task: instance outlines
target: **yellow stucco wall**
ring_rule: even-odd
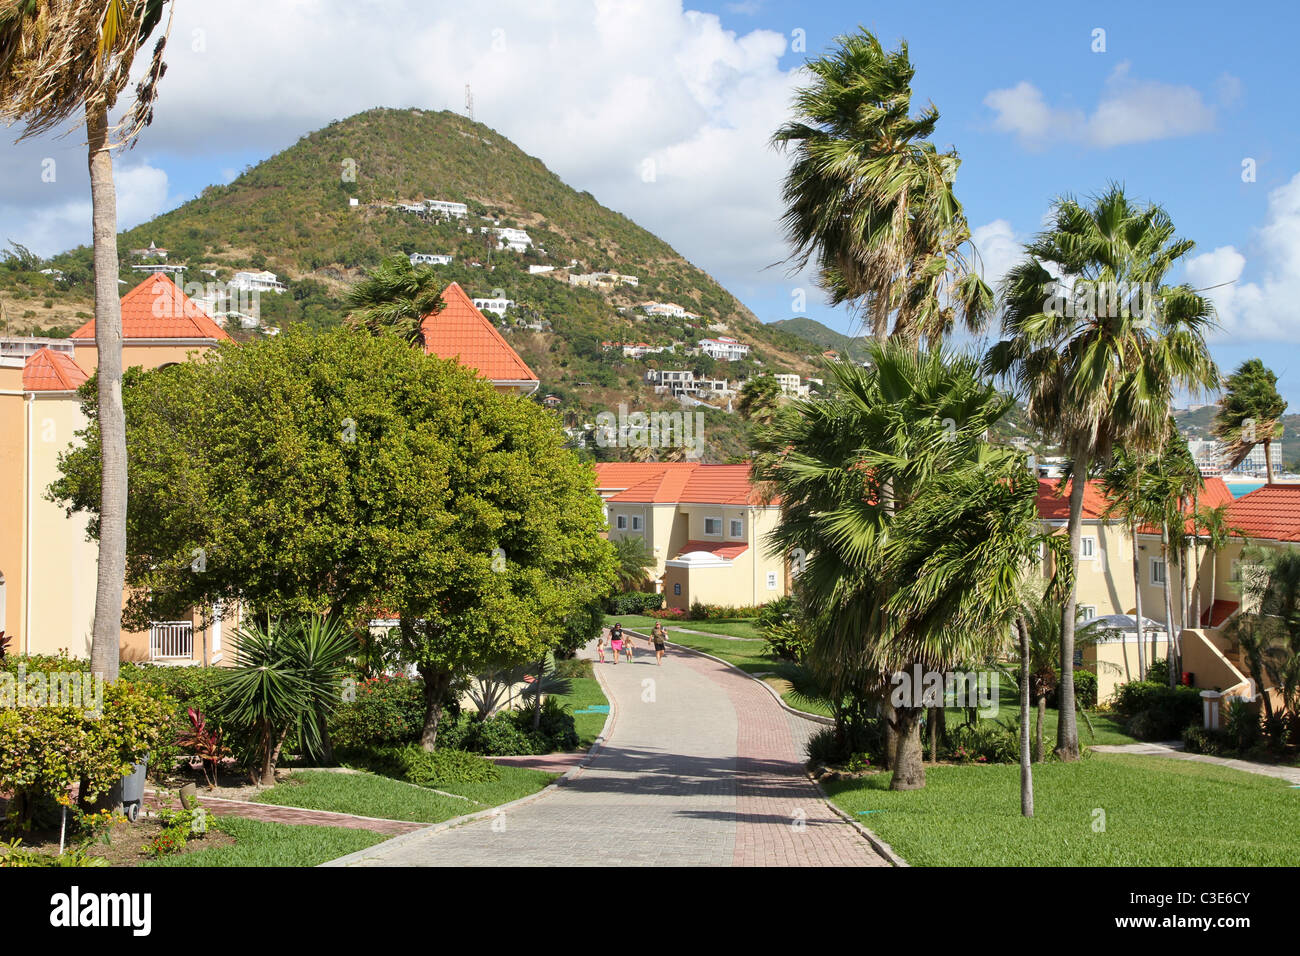
[[[196,342],[176,345],[133,345],[129,339],[123,343],[123,368],[138,366],[148,370],[166,365],[185,362],[190,356],[200,354],[210,349],[211,345]],[[92,340],[88,340],[84,345],[79,339],[75,346],[74,360],[85,372],[93,374],[97,366],[97,349]]]
[[[5,609],[0,626],[12,640],[9,649],[12,653],[22,652],[22,612],[25,578],[26,430],[26,405],[22,389],[22,361],[0,357],[0,573],[4,578]]]

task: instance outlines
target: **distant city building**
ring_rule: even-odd
[[[743,344],[732,338],[723,336],[715,339],[703,339],[698,342],[699,348],[707,355],[717,360],[730,361],[736,361],[744,359],[750,351],[750,346]]]
[[[1267,462],[1264,446],[1257,443],[1240,463],[1230,470],[1227,465],[1227,457],[1223,444],[1217,440],[1201,439],[1188,439],[1188,449],[1203,477],[1222,476],[1234,476],[1263,478],[1267,476]],[[1275,470],[1282,459],[1282,447],[1279,442],[1273,441],[1271,447]]]

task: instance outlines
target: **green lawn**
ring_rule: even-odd
[[[575,728],[579,737],[581,750],[587,750],[592,746],[602,730],[608,714],[609,703],[598,682],[594,676],[572,677],[570,694],[556,696],[556,700],[569,707],[574,714]],[[602,707],[607,708],[602,712],[591,712],[592,707]],[[583,670],[587,674],[591,675],[591,669],[589,665]],[[578,711],[589,711],[582,714]]]
[[[142,864],[146,866],[179,867],[311,867],[390,839],[388,835],[365,830],[307,825],[290,825],[250,820],[234,817],[209,817],[214,828],[234,836],[237,841],[234,845],[195,851]]]
[[[1206,764],[1144,756],[1093,754],[1079,763],[1048,762],[1034,766],[1036,818],[1026,820],[1019,814],[1019,766],[1013,765],[927,767],[927,785],[922,791],[889,792],[887,773],[825,784],[834,802],[884,839],[909,863],[920,866],[1121,865],[1152,866],[1294,865],[1300,854],[1300,793],[1284,781]]]
[[[306,770],[293,773],[283,782],[259,794],[254,802],[355,814],[362,816],[427,823],[436,823],[513,800],[538,791],[555,779],[556,775],[526,768],[499,766],[501,777],[494,782],[450,784],[437,788],[469,799],[458,799],[410,784],[370,773],[345,773]]]
[[[759,641],[763,639],[753,618],[721,618],[714,620],[676,621],[664,620],[665,627],[680,628],[694,632],[719,634]],[[630,615],[616,616],[606,615],[605,622],[607,626],[617,621],[640,632],[648,633],[659,619],[643,615]],[[676,634],[680,636],[681,632],[674,630],[669,635]]]

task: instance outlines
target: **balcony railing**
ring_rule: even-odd
[[[193,659],[193,624],[189,621],[175,621],[171,622],[156,622],[150,626],[150,660]]]

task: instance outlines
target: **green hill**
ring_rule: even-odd
[[[500,291],[516,303],[502,323],[511,343],[542,378],[542,394],[556,394],[567,423],[584,423],[625,401],[632,409],[662,407],[644,381],[648,367],[692,368],[699,374],[733,380],[768,371],[812,372],[820,356],[818,343],[776,326],[765,326],[717,282],[659,238],[562,180],[492,129],[452,112],[374,109],[331,124],[245,171],[229,184],[208,186],[199,197],[119,236],[122,278],[133,285],[142,278],[129,251],[154,244],[169,251],[169,262],[185,264],[186,291],[196,295],[199,283],[228,280],[236,271],[270,269],[287,285],[287,292],[259,297],[263,325],[329,327],[344,320],[343,296],[349,286],[387,255],[419,253],[454,255],[452,265],[436,267],[448,282],[456,280],[474,297]],[[0,305],[10,332],[62,333],[84,323],[94,301],[90,249],[82,246],[44,262],[15,254],[0,266]],[[727,334],[753,346],[748,361],[718,363],[704,356],[627,359],[601,342],[678,344],[679,353],[701,338]],[[735,417],[718,412],[710,430],[707,459],[719,460],[744,454]],[[638,285],[600,291],[569,285],[568,274],[597,271],[637,276]],[[427,218],[395,207],[428,199],[466,203],[470,214],[464,219]],[[498,226],[526,229],[534,245],[524,253],[496,250],[493,230]],[[648,301],[676,303],[698,318],[650,317],[637,306]],[[529,275],[529,266],[554,266],[550,272]],[[40,267],[58,270],[63,276],[40,274]],[[231,330],[237,338],[261,334]]]
[[[865,354],[863,337],[851,337],[830,328],[822,323],[807,317],[800,316],[766,323],[769,328],[774,328],[808,342],[825,350],[834,350],[844,357],[852,359]]]

